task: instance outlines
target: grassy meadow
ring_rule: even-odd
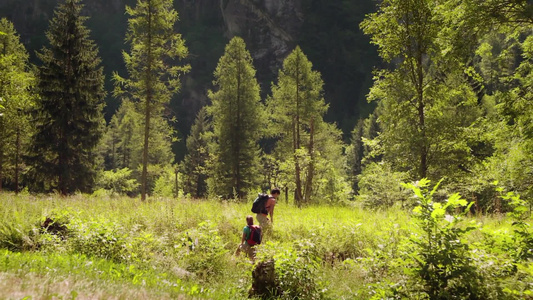
[[[245,203],[181,199],[151,199],[145,202],[125,197],[96,197],[81,195],[64,198],[56,195],[38,196],[3,193],[0,198],[0,299],[246,299],[252,282],[252,263],[244,256],[235,254],[251,204]],[[299,209],[280,200],[275,210],[273,230],[265,234],[262,245],[258,247],[258,261],[274,259],[284,299],[431,299],[427,279],[421,278],[416,261],[433,259],[417,242],[425,240],[424,229],[413,217],[411,209],[392,208],[380,211],[368,211],[355,206],[312,206]],[[525,226],[525,235],[513,226],[514,219],[504,215],[476,217],[467,216],[456,223],[456,228],[471,228],[445,246],[446,240],[435,253],[449,255],[441,261],[443,273],[449,270],[443,290],[458,285],[474,269],[476,289],[486,299],[533,299],[533,266],[529,257],[531,230]],[[453,263],[459,261],[470,269],[457,269],[446,265],[446,259]],[[458,299],[453,296],[439,299]]]

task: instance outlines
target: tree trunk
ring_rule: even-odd
[[[150,105],[153,97],[152,92],[152,67],[152,22],[152,15],[151,2],[149,2],[148,11],[148,28],[147,49],[148,53],[147,58],[147,73],[146,86],[147,90],[145,108],[145,128],[144,135],[143,158],[143,164],[141,178],[141,182],[142,186],[141,191],[141,199],[142,201],[146,200],[147,188],[147,170],[148,158],[149,142],[151,109]]]
[[[0,192],[2,191],[3,187],[2,188],[3,174],[3,154],[1,150],[0,152]]]
[[[58,190],[60,191],[61,195],[67,195],[67,190],[65,180],[65,172],[66,174],[65,169],[68,167],[66,158],[65,157],[65,150],[60,146],[58,161],[59,170],[58,183]],[[66,145],[66,140],[64,131],[62,130],[60,134],[60,138],[59,140],[62,145]]]
[[[315,120],[311,119],[310,124],[310,138],[308,152],[309,150],[310,160],[309,165],[307,169],[308,170],[306,178],[306,182],[305,189],[304,199],[306,203],[310,203],[311,201],[312,193],[313,189],[314,167],[315,162],[314,149],[314,121]]]
[[[300,109],[299,96],[299,56],[297,56],[297,60],[296,65],[297,65],[296,72],[296,109],[295,124],[293,128],[293,137],[295,168],[295,179],[296,183],[295,196],[295,201],[298,207],[301,207],[303,199],[302,193],[301,172],[299,161],[299,159],[297,156],[297,151],[300,147],[300,114],[299,107]]]
[[[234,157],[233,157],[235,165],[235,190],[237,198],[242,198],[244,197],[241,185],[240,162],[240,156],[241,148],[240,144],[239,133],[242,131],[241,124],[240,107],[241,103],[241,82],[242,66],[240,60],[237,65],[237,79],[236,116],[237,117],[236,121],[235,132],[232,133],[235,138],[234,151]],[[238,55],[241,56],[241,54]]]
[[[419,175],[420,173],[420,178],[426,178],[427,176],[427,145],[425,127],[425,126],[424,104],[419,102],[419,107],[418,111],[419,117],[419,123],[421,131],[421,137],[422,141],[420,156],[420,168]]]
[[[415,83],[417,92],[418,102],[418,108],[419,126],[421,137],[421,142],[420,161],[419,172],[420,178],[427,178],[427,171],[428,167],[427,163],[428,149],[428,145],[426,137],[425,118],[425,101],[423,92],[424,86],[423,80],[424,76],[423,71],[423,61],[422,54],[423,50],[419,48],[417,54],[417,82]],[[421,39],[419,36],[419,40]]]
[[[174,194],[175,198],[178,198],[179,193],[178,190],[178,170],[176,167],[175,172],[175,192]]]
[[[3,178],[3,174],[4,156],[4,142],[0,143],[0,192],[1,192],[3,188],[2,184]],[[0,133],[3,132],[3,120],[4,119],[0,118]]]
[[[20,129],[17,125],[16,140],[16,144],[15,163],[15,193],[18,194],[19,190],[19,163],[20,143]]]

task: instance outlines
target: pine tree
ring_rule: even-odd
[[[327,110],[323,97],[323,82],[319,73],[312,70],[312,65],[300,48],[296,47],[292,53],[285,59],[282,70],[280,70],[277,84],[272,87],[272,96],[267,103],[270,108],[272,121],[271,133],[277,135],[280,139],[278,143],[279,153],[285,153],[285,159],[291,159],[294,165],[295,191],[295,201],[299,206],[304,202],[310,202],[312,193],[316,162],[316,139],[317,133],[323,126],[323,116]]]
[[[173,8],[173,0],[138,0],[135,8],[126,7],[126,13],[130,16],[126,39],[131,46],[131,51],[122,53],[130,77],[126,79],[115,74],[114,78],[117,84],[116,95],[127,94],[142,107],[144,131],[141,182],[141,199],[145,201],[148,190],[147,176],[150,157],[151,137],[155,131],[154,124],[164,122],[163,115],[164,105],[170,101],[171,96],[180,89],[180,75],[190,70],[188,65],[182,66],[178,65],[176,60],[184,59],[187,55],[187,49],[180,34],[174,32],[174,26],[178,19],[178,14]]]
[[[189,194],[195,198],[200,198],[206,196],[207,190],[207,163],[209,158],[208,147],[208,143],[209,139],[208,135],[211,130],[206,108],[202,108],[198,113],[195,122],[191,128],[191,132],[186,141],[188,154],[185,156],[183,164],[184,182],[184,193]]]
[[[137,110],[135,103],[123,98],[123,102],[111,120],[107,128],[107,131],[100,146],[100,154],[103,158],[105,170],[115,170],[127,168],[132,171],[131,176],[140,182],[141,181],[142,169],[144,126],[142,120],[143,114]],[[149,166],[147,174],[147,190],[151,191],[154,184],[154,177],[163,169],[171,165],[173,158],[171,146],[173,135],[173,130],[170,124],[164,118],[158,117],[151,120],[152,132],[149,139],[150,145],[148,156],[149,156]]]
[[[244,41],[238,37],[234,37],[225,48],[225,53],[220,59],[214,74],[216,78],[214,82],[219,89],[215,92],[209,92],[209,97],[213,101],[209,111],[213,118],[213,126],[215,141],[213,152],[214,157],[213,166],[214,175],[210,187],[214,193],[228,197],[244,197],[247,190],[253,187],[258,176],[257,169],[259,162],[259,149],[258,142],[264,122],[264,111],[260,101],[259,86],[255,77],[255,71],[250,54],[246,49]]]
[[[355,193],[357,193],[359,189],[357,176],[361,174],[362,168],[362,164],[364,149],[363,139],[364,125],[364,119],[359,119],[355,127],[351,133],[350,144],[348,148],[346,149],[347,161],[349,169],[350,180],[352,183],[352,188]]]
[[[3,104],[0,114],[0,191],[2,190],[4,180],[13,185],[15,192],[19,192],[19,181],[22,164],[21,158],[27,147],[30,128],[28,113],[31,106],[34,100],[29,90],[34,86],[34,74],[29,71],[28,55],[24,47],[20,42],[12,23],[5,19],[0,19],[0,68],[0,104]]]
[[[35,114],[36,133],[33,138],[30,161],[34,171],[33,175],[36,183],[46,190],[56,189],[63,195],[80,191],[85,192],[90,191],[94,183],[96,167],[96,147],[102,135],[104,122],[102,111],[104,103],[104,77],[96,45],[89,37],[90,32],[84,24],[87,18],[80,15],[82,7],[80,0],[67,0],[56,9],[47,34],[51,47],[44,47],[38,56],[42,62],[38,72],[40,98],[36,105]]]
[[[134,103],[124,98],[121,105],[111,119],[101,145],[101,154],[104,160],[104,170],[113,170],[127,168],[134,170],[142,163],[142,135],[143,133],[141,123],[142,115],[136,111]]]

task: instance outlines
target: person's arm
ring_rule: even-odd
[[[245,241],[246,235],[246,234],[247,233],[243,232],[241,240],[241,245],[243,245]]]
[[[270,203],[268,211],[269,209],[269,212],[271,221],[273,224],[273,213],[275,205],[275,200],[269,199]]]

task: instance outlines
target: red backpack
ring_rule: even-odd
[[[261,236],[262,232],[261,231],[261,227],[256,225],[248,225],[248,226],[250,229],[250,233],[248,238],[247,241],[246,241],[248,245],[253,246],[257,244],[261,244]]]

